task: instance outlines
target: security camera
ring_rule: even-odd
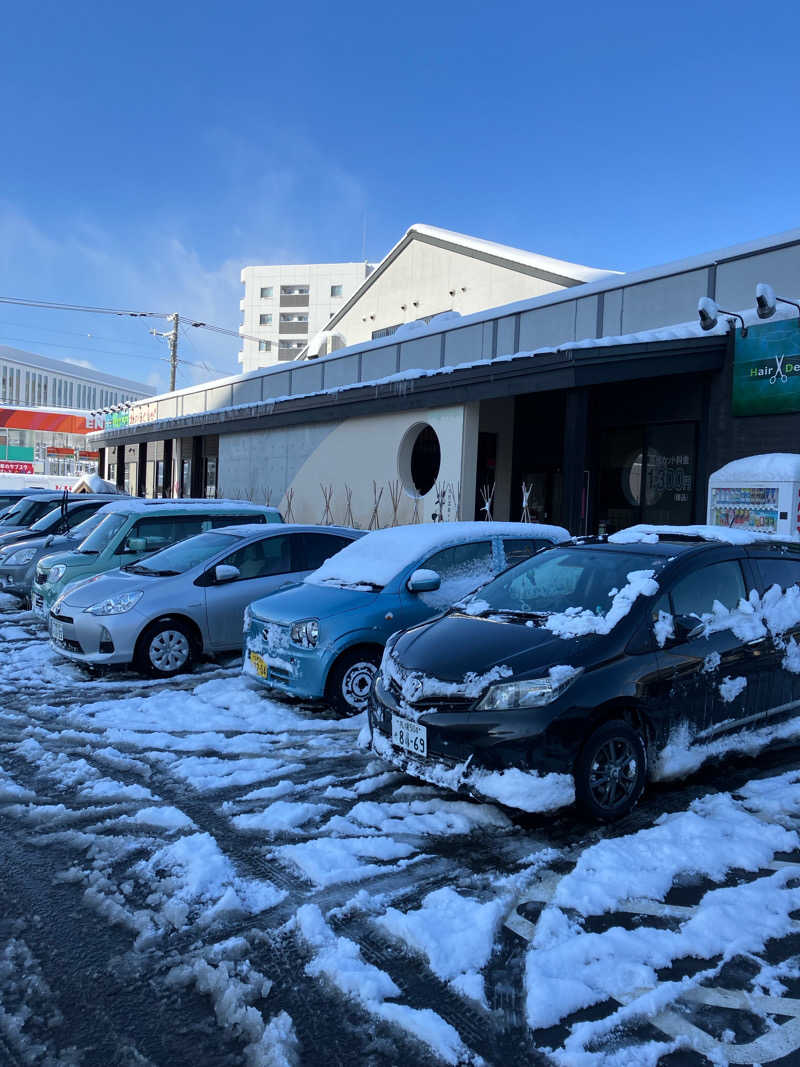
[[[719,309],[715,301],[709,297],[701,297],[698,302],[698,313],[702,329],[706,331],[710,330],[717,326],[719,315]]]
[[[776,296],[774,291],[771,286],[765,283],[759,283],[756,287],[756,305],[758,317],[762,319],[770,318],[776,312]]]

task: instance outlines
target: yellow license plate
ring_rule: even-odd
[[[250,660],[259,676],[267,680],[269,676],[269,668],[267,664],[260,655],[250,650],[249,655]]]

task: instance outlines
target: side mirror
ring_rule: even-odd
[[[136,554],[145,552],[147,547],[146,539],[142,537],[133,537],[128,539],[122,544],[121,551],[122,554]]]
[[[695,639],[705,634],[705,624],[696,615],[688,614],[675,615],[673,620],[674,630],[674,634],[673,643],[679,643]]]
[[[408,591],[413,593],[432,592],[439,589],[441,585],[441,577],[437,572],[423,568],[415,571],[411,574],[407,582],[407,587]]]
[[[240,577],[240,570],[235,566],[227,564],[220,564],[215,567],[214,573],[215,581],[220,584],[232,581]]]

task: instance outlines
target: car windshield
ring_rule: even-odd
[[[60,501],[50,499],[45,501],[34,498],[25,498],[10,510],[0,522],[7,525],[28,525],[51,512],[55,508],[60,507]]]
[[[122,513],[104,515],[103,521],[81,542],[76,551],[83,554],[98,554],[104,550],[118,531],[127,523],[129,515]]]
[[[49,511],[30,526],[30,530],[39,533],[45,533],[50,532],[53,527],[59,523],[61,514],[61,508],[58,504],[56,507]]]
[[[96,529],[106,516],[100,511],[93,513],[89,518],[84,519],[81,523],[73,527],[70,532],[72,536],[78,537],[82,541],[91,533]]]
[[[565,612],[569,609],[588,610],[597,614],[607,613],[614,595],[628,583],[628,573],[649,569],[657,573],[664,565],[666,557],[587,547],[583,548],[553,548],[537,555],[505,572],[492,582],[480,589],[464,608],[467,613],[477,615],[502,614],[519,614],[527,617]]]
[[[135,573],[147,574],[170,575],[183,574],[222,551],[235,546],[242,539],[235,534],[210,531],[193,536],[173,545],[148,557],[146,561],[140,561],[127,565],[124,570]]]

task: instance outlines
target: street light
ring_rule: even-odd
[[[774,291],[771,286],[766,283],[758,283],[756,287],[756,308],[759,318],[764,319],[770,318],[776,312],[776,304],[779,302],[788,304],[796,308],[800,316],[800,304],[790,300],[776,296]],[[800,317],[797,322],[800,324]]]

